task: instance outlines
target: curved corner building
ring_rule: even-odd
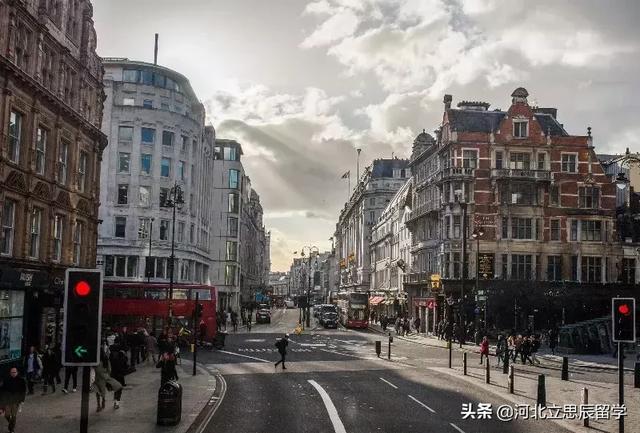
[[[103,155],[101,176],[100,211],[101,226],[99,232],[98,255],[103,267],[105,280],[164,282],[169,281],[173,216],[172,189],[176,184],[181,188],[184,204],[176,209],[175,232],[175,283],[210,283],[210,237],[213,212],[212,195],[213,170],[215,134],[213,127],[204,127],[205,111],[185,77],[174,71],[157,65],[125,59],[105,58],[103,62],[105,70],[104,81],[106,97],[102,130],[109,137],[109,143]]]

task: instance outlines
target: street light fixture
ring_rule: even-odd
[[[305,258],[305,250],[309,251],[308,252],[308,264],[307,268],[308,278],[307,294],[306,313],[306,327],[309,328],[310,326],[310,300],[311,280],[312,276],[311,267],[311,259],[313,254],[319,254],[319,249],[315,246],[304,246],[301,250],[301,257]]]
[[[184,204],[183,194],[181,186],[176,181],[169,192],[169,197],[164,206],[173,208],[172,215],[172,226],[171,249],[169,275],[170,279],[169,284],[168,302],[169,308],[169,326],[172,322],[172,306],[173,294],[175,259],[175,236],[176,214],[176,208],[181,209]]]
[[[479,277],[480,273],[479,264],[479,245],[480,238],[484,235],[484,231],[482,227],[477,227],[472,234],[471,237],[476,240],[476,269],[475,288],[476,296],[478,296],[479,290]],[[486,330],[487,324],[487,308],[486,295],[485,293],[484,312],[484,325]],[[476,319],[475,328],[477,334],[478,326]],[[476,318],[477,320],[477,313]]]
[[[459,343],[461,349],[465,340],[464,335],[466,331],[464,304],[465,288],[467,269],[466,245],[467,239],[467,205],[466,201],[463,201],[463,190],[459,189],[454,191],[455,197],[461,208],[462,212],[462,262],[460,298],[459,300],[460,310],[460,322],[459,324],[461,332],[459,334]]]

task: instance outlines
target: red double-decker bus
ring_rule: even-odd
[[[368,309],[368,296],[366,293],[346,292],[339,292],[338,295],[337,305],[339,310],[340,323],[347,328],[357,328],[366,329],[368,325],[369,310]]]
[[[120,329],[125,326],[131,329],[137,329],[143,327],[157,335],[164,330],[169,316],[168,283],[122,282],[116,282],[104,281],[103,310],[103,326],[115,329]],[[216,297],[215,288],[211,286],[194,284],[173,284],[172,316],[176,319],[173,327],[185,326],[193,330],[191,321],[197,292],[199,301],[203,306],[200,322],[206,324],[206,334],[205,339],[212,340],[216,333]]]

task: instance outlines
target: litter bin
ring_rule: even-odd
[[[168,381],[161,386],[158,392],[157,415],[157,424],[170,426],[178,424],[181,420],[182,400],[182,386],[176,381]]]

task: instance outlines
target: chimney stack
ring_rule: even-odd
[[[445,111],[451,109],[452,95],[448,94],[445,94],[444,97],[443,101],[445,106]]]

